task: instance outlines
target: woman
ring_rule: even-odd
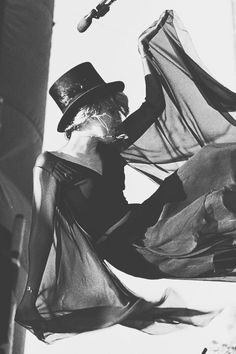
[[[142,54],[146,85],[146,100],[139,109],[122,123],[122,117],[128,114],[128,98],[123,94],[124,84],[120,82],[105,83],[90,63],[83,63],[70,70],[54,83],[49,92],[64,113],[58,125],[58,131],[65,133],[69,142],[59,150],[54,152],[45,152],[38,157],[34,170],[34,192],[32,225],[29,246],[29,268],[27,284],[23,297],[17,311],[16,320],[44,341],[49,334],[62,332],[77,333],[127,321],[128,325],[140,318],[136,314],[145,313],[144,327],[154,319],[154,313],[148,316],[149,308],[155,305],[138,298],[125,289],[101,261],[105,258],[118,268],[130,274],[150,278],[155,278],[160,276],[154,267],[141,256],[131,244],[135,241],[139,241],[150,222],[158,218],[164,204],[173,199],[185,197],[176,175],[173,175],[156,194],[143,204],[141,213],[139,205],[129,205],[123,194],[124,186],[124,168],[125,162],[119,153],[139,137],[164,110],[164,99],[161,86],[158,80],[153,80],[147,59],[142,47],[142,38],[140,48]],[[160,100],[156,102],[156,94],[160,95]],[[155,214],[151,213],[155,204]]]
[[[179,308],[163,310],[160,306],[165,302],[165,298],[156,303],[148,302],[134,295],[119,282],[102,260],[106,260],[117,268],[131,275],[150,279],[178,277],[179,278],[210,277],[231,272],[235,265],[235,252],[227,238],[218,239],[212,231],[216,221],[208,217],[208,229],[203,225],[207,212],[219,204],[227,214],[226,219],[234,214],[234,206],[235,194],[228,188],[208,194],[199,201],[201,208],[195,202],[198,218],[196,225],[186,225],[186,211],[183,219],[184,223],[178,230],[169,227],[171,234],[161,231],[159,218],[165,204],[169,202],[185,201],[186,196],[181,182],[176,172],[167,178],[157,191],[140,205],[129,205],[123,194],[124,186],[124,166],[126,162],[120,155],[144,133],[162,113],[165,106],[164,97],[159,77],[149,65],[144,47],[144,40],[150,35],[147,30],[140,40],[140,49],[143,61],[146,85],[146,100],[139,109],[122,122],[122,118],[128,115],[128,99],[123,93],[124,86],[122,82],[105,83],[90,63],[83,63],[70,70],[57,80],[50,90],[51,95],[62,111],[63,115],[58,126],[58,131],[65,132],[68,142],[59,151],[41,153],[36,162],[34,170],[34,198],[32,226],[29,247],[29,270],[26,288],[16,316],[17,321],[35,333],[41,340],[48,341],[60,336],[59,333],[79,333],[109,326],[117,323],[144,330],[155,321],[172,323],[177,322],[194,324],[195,314],[205,320],[202,312],[189,312],[177,303]],[[201,233],[205,227],[206,232],[197,241],[195,231]],[[181,213],[178,219],[178,226],[182,219]]]
[[[17,321],[34,332],[40,339],[48,341],[47,336],[53,337],[54,333],[76,333],[105,327],[117,323],[145,330],[153,321],[190,323],[198,312],[184,313],[175,309],[164,312],[159,307],[164,301],[151,303],[139,298],[126,289],[110,271],[102,261],[106,260],[117,268],[131,275],[148,278],[175,277],[181,278],[208,277],[229,273],[235,266],[235,248],[231,246],[232,238],[227,238],[212,231],[216,223],[209,213],[220,205],[220,215],[226,215],[224,222],[228,223],[234,212],[235,193],[228,188],[207,194],[193,203],[197,212],[197,225],[186,224],[186,213],[177,215],[179,225],[183,219],[184,224],[178,229],[169,228],[171,234],[161,232],[159,218],[165,204],[169,202],[184,201],[186,196],[181,182],[176,172],[167,178],[157,191],[140,205],[129,205],[123,195],[124,185],[124,169],[125,161],[120,155],[147,130],[162,112],[165,106],[162,88],[157,73],[152,71],[143,48],[143,41],[150,34],[147,30],[140,40],[140,50],[142,54],[146,85],[146,100],[139,109],[122,122],[122,116],[128,115],[128,99],[122,92],[125,86],[122,82],[105,83],[90,63],[80,64],[62,76],[50,89],[50,93],[64,114],[58,124],[58,131],[66,133],[68,143],[56,152],[45,152],[37,159],[34,171],[34,200],[32,226],[29,247],[29,271],[26,289],[17,312]],[[208,217],[207,228],[204,223]],[[201,237],[196,237],[198,230]]]

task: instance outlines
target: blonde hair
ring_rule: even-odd
[[[87,123],[93,119],[98,119],[102,117],[101,111],[105,108],[106,110],[110,111],[111,116],[114,111],[118,113],[122,116],[122,115],[127,116],[129,112],[128,102],[128,98],[123,92],[119,92],[113,96],[103,99],[85,106],[81,107],[73,118],[73,119],[68,125],[65,130],[65,135],[69,140],[73,131],[78,130],[85,126]]]

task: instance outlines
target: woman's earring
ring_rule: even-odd
[[[125,140],[129,138],[127,134],[121,134],[115,137],[117,138],[115,139],[120,140]]]

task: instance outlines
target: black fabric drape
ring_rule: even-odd
[[[178,175],[187,197],[185,201],[166,204],[160,218],[151,231],[147,232],[144,247],[140,247],[140,252],[150,262],[157,265],[168,276],[174,276],[183,278],[199,277],[203,279],[231,281],[235,281],[235,263],[234,259],[236,231],[235,226],[235,215],[227,209],[223,202],[226,187],[232,194],[235,189],[236,151],[236,122],[231,112],[236,112],[236,94],[215,80],[204,68],[193,47],[191,39],[188,33],[174,11],[165,11],[161,18],[150,26],[146,31],[146,53],[154,71],[153,76],[161,77],[166,104],[165,110],[136,142],[123,153],[123,157],[129,162],[130,166],[141,171],[157,183],[170,172],[178,168]],[[221,258],[221,266],[226,267],[220,270],[215,261]]]
[[[219,83],[205,70],[196,53],[189,35],[173,10],[167,10],[158,21],[154,22],[147,30],[148,35],[146,39],[147,52],[148,58],[154,70],[161,78],[165,97],[166,107],[163,113],[139,139],[122,154],[133,168],[137,168],[153,179],[175,169],[179,165],[175,163],[186,161],[208,143],[222,143],[235,142],[236,130],[236,122],[230,113],[236,111],[236,94]]]

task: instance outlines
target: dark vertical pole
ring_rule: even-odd
[[[1,44],[2,40],[3,23],[4,21],[5,5],[5,0],[0,0],[0,44]],[[3,99],[0,95],[0,128],[1,130],[2,122],[2,109],[3,103]],[[1,49],[2,51],[1,45],[0,46],[0,57],[1,55]]]
[[[233,35],[234,47],[234,51],[235,65],[236,67],[236,0],[231,0],[232,15],[233,31]]]
[[[11,234],[16,214],[23,214],[26,221],[26,231],[24,235],[24,245],[21,260],[20,279],[16,294],[17,303],[19,302],[23,292],[27,274],[27,248],[31,217],[32,183],[32,171],[36,158],[42,150],[47,89],[53,18],[54,0],[23,1],[19,0],[0,0],[0,116],[0,224]],[[16,324],[14,332],[13,354],[24,354],[24,346],[25,330],[20,326]],[[6,305],[9,300],[9,297],[4,300]],[[12,310],[14,314],[15,301]],[[7,273],[3,279],[7,279]]]
[[[10,255],[11,233],[4,227],[0,224],[0,283],[3,285],[0,294],[0,329],[1,327],[0,336],[0,354],[8,354],[9,344],[8,331],[9,333],[9,321],[11,309],[11,290],[10,259]]]
[[[2,33],[3,23],[4,14],[5,4],[5,0],[0,0],[0,42],[1,40]]]
[[[1,327],[0,336],[0,354],[12,354],[14,329],[14,321],[16,306],[16,288],[20,265],[19,260],[21,252],[25,225],[24,219],[22,215],[16,215],[12,234],[2,226],[0,228],[0,283],[3,284],[0,294],[0,329]]]

